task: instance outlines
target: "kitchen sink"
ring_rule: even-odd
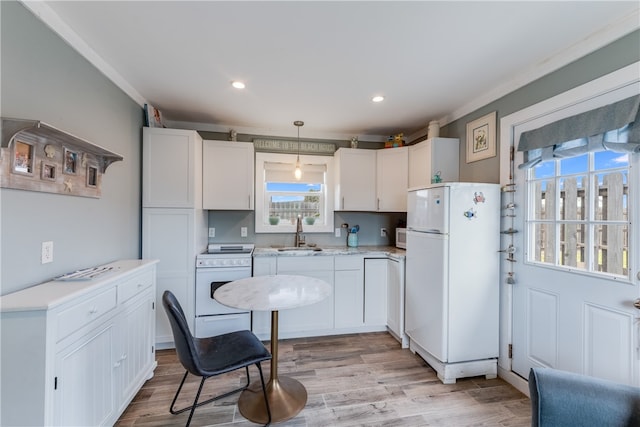
[[[277,248],[278,252],[293,252],[297,253],[304,252],[317,252],[322,251],[322,248],[314,247],[284,247],[280,248]]]

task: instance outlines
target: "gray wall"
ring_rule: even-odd
[[[575,61],[568,65],[521,88],[443,127],[441,135],[460,139],[460,181],[499,183],[499,160],[498,156],[488,159],[466,164],[466,124],[493,111],[497,111],[497,152],[500,153],[499,128],[500,118],[588,82],[640,60],[640,31],[636,31],[603,48]]]
[[[140,258],[140,164],[142,109],[19,3],[1,1],[1,108],[3,117],[38,119],[124,156],[124,161],[111,164],[102,178],[102,197],[98,199],[6,189],[0,189],[0,214],[1,248],[0,295],[21,289],[66,272],[125,258]],[[42,241],[54,241],[54,262],[43,265],[39,262]]]

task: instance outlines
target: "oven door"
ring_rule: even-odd
[[[196,287],[195,298],[196,316],[203,316],[225,314],[242,313],[248,311],[228,307],[217,302],[213,297],[213,293],[221,286],[232,281],[252,276],[251,275],[251,268],[245,267],[225,267],[215,268],[200,268],[196,269]]]

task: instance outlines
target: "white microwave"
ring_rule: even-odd
[[[406,240],[407,232],[406,228],[396,228],[396,247],[404,249],[406,249]]]

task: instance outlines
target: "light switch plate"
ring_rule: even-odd
[[[335,237],[341,237],[341,228],[335,228]]]
[[[247,237],[247,227],[241,227],[241,237]]]
[[[212,238],[215,237],[215,229],[214,227],[210,227],[208,230],[208,237]]]

